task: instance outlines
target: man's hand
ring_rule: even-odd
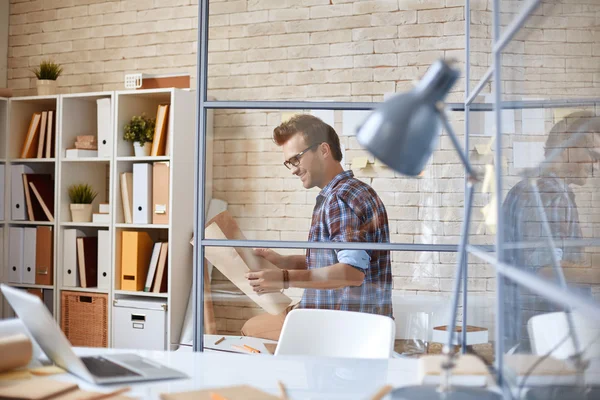
[[[246,279],[248,279],[249,283],[253,288],[255,292],[259,293],[272,292],[280,291],[283,287],[283,274],[282,270],[278,269],[270,269],[257,272],[250,272],[245,275]]]
[[[256,248],[253,253],[257,256],[264,258],[276,266],[280,268],[282,268],[281,264],[284,262],[284,256],[283,256],[271,249],[263,248]]]

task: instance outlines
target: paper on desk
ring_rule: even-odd
[[[212,393],[216,394],[228,400],[281,400],[281,398],[265,392],[248,385],[239,385],[222,388],[216,388],[203,390],[175,393],[162,393],[160,396],[162,400],[213,400]]]
[[[258,294],[252,288],[245,277],[246,272],[270,269],[277,269],[277,267],[265,259],[254,255],[252,248],[232,247],[215,247],[211,246],[205,248],[205,257],[223,274],[252,300],[270,314],[274,315],[282,313],[292,301],[289,297],[279,292]],[[228,211],[224,211],[211,220],[205,230],[205,239],[247,240],[234,220],[230,215]]]
[[[29,380],[13,385],[0,388],[0,399],[14,399],[33,400],[55,398],[55,397],[77,389],[78,385],[75,383],[65,382],[44,378],[34,380],[36,381],[34,386]]]

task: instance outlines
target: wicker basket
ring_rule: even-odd
[[[61,291],[61,327],[66,336],[73,346],[94,347],[108,347],[108,295],[96,293],[79,292]]]

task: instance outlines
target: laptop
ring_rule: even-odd
[[[110,354],[94,356],[78,357],[74,352],[70,344],[46,307],[39,298],[26,292],[0,283],[1,291],[32,336],[51,361],[60,367],[88,382],[96,384],[107,384],[167,379],[188,378],[186,374],[137,355],[129,353]]]

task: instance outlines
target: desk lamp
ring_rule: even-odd
[[[459,72],[442,59],[433,64],[418,84],[411,91],[394,96],[373,111],[359,128],[356,136],[359,143],[377,158],[399,173],[410,176],[417,176],[422,172],[431,156],[437,143],[442,125],[447,132],[466,170],[467,176],[467,194],[465,204],[466,212],[462,227],[458,259],[452,295],[451,316],[448,325],[448,341],[444,349],[447,359],[442,365],[445,375],[440,386],[411,386],[398,388],[391,392],[391,399],[444,399],[448,400],[461,399],[502,399],[501,395],[484,389],[450,385],[449,377],[454,364],[452,351],[461,278],[466,258],[465,254],[469,230],[474,184],[478,180],[465,153],[460,144],[443,110],[443,102],[448,92],[459,77]]]

